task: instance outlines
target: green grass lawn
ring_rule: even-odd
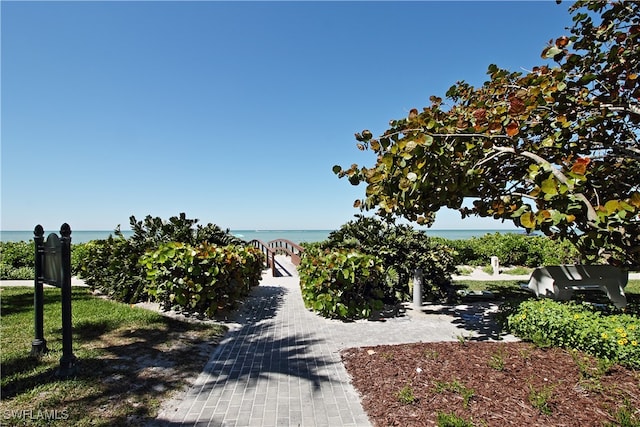
[[[629,281],[625,289],[625,292],[629,294],[633,294],[640,295],[640,280],[629,280]]]
[[[78,360],[76,376],[64,379],[55,375],[62,352],[60,289],[45,288],[44,334],[49,352],[39,358],[29,357],[34,335],[33,289],[29,287],[0,287],[1,308],[0,341],[1,389],[0,414],[2,422],[11,425],[51,425],[53,417],[61,425],[88,426],[134,425],[156,415],[160,402],[185,384],[185,379],[195,377],[204,366],[213,347],[225,331],[221,325],[181,322],[148,310],[95,297],[85,288],[74,288],[72,305],[73,321],[73,351]]]

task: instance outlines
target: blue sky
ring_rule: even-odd
[[[353,133],[369,128],[376,136],[386,129],[390,121],[429,104],[429,95],[442,96],[458,79],[481,85],[490,63],[516,71],[541,64],[540,53],[548,40],[566,34],[571,22],[567,3],[540,2],[1,2],[1,138],[1,229],[30,230],[39,223],[52,230],[67,221],[75,230],[128,228],[129,215],[170,217],[179,213],[231,229],[335,229],[358,213],[352,202],[364,195],[365,186],[354,187],[332,174],[332,165],[373,165],[373,156],[357,150]],[[491,220],[461,220],[456,212],[440,212],[434,228],[501,228],[512,226]]]

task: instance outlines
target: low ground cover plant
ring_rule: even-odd
[[[605,314],[592,304],[572,302],[559,302],[548,299],[523,301],[507,318],[506,330],[525,340],[531,341],[541,346],[554,346],[579,350],[596,357],[635,369],[640,369],[640,320],[636,315],[622,314]]]
[[[456,413],[439,411],[436,415],[436,423],[438,427],[474,427],[474,423],[456,415]]]

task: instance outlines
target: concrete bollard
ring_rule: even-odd
[[[422,269],[417,268],[414,272],[413,281],[413,307],[419,309],[422,305],[422,288],[423,274]]]
[[[493,275],[495,276],[499,275],[499,258],[496,256],[492,256],[491,259],[491,266],[493,270]]]

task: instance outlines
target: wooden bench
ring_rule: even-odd
[[[617,308],[621,308],[627,305],[624,289],[628,281],[628,271],[607,265],[560,265],[535,268],[526,287],[538,296],[549,297],[556,300],[566,301],[571,298],[575,290],[599,290],[604,292]]]

